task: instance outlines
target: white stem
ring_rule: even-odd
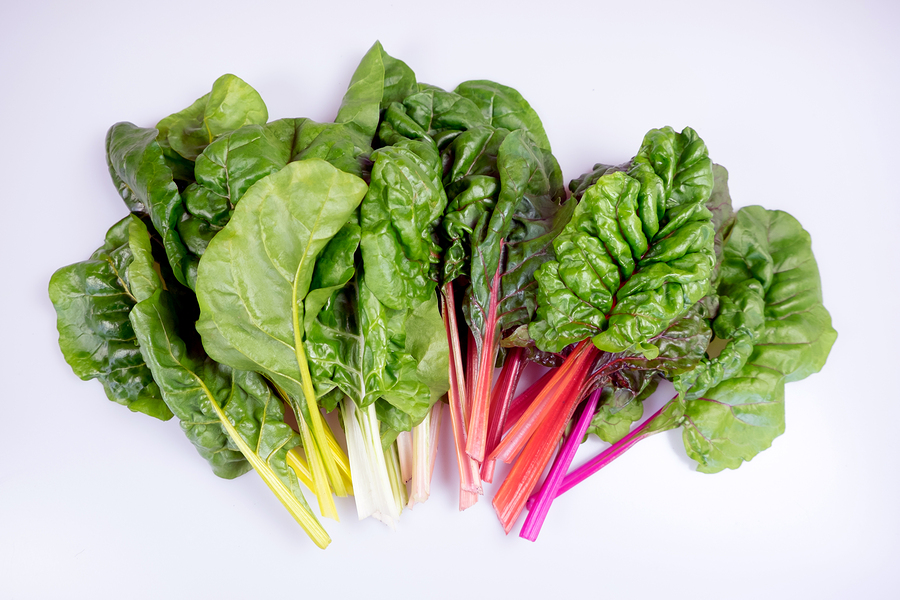
[[[396,440],[399,457],[401,474],[404,483],[408,483],[413,478],[414,459],[413,455],[414,451],[413,432],[400,432]],[[415,427],[412,429],[415,431]]]
[[[364,409],[358,409],[353,400],[346,396],[341,405],[355,494],[358,516],[362,519],[372,516],[395,529],[400,512],[397,508],[392,487],[392,482],[381,446],[380,432],[374,404],[370,405]]]

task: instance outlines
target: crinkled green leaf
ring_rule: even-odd
[[[714,262],[712,214],[705,207],[713,182],[711,163],[702,142],[690,128],[679,134],[667,128],[649,131],[629,173],[615,172],[601,176],[585,193],[568,225],[554,242],[557,260],[545,263],[535,275],[540,287],[538,316],[528,329],[540,349],[556,353],[567,345],[591,337],[598,348],[612,353],[640,347],[647,356],[656,352],[643,344],[666,328],[707,293]]]
[[[145,225],[136,216],[130,215],[113,226],[107,233],[105,243],[88,260],[59,269],[50,279],[49,294],[56,310],[60,349],[77,376],[84,380],[99,379],[109,399],[135,410],[163,420],[171,418],[172,414],[163,401],[160,390],[142,356],[129,316],[136,302],[150,295],[162,285],[153,267],[152,252]],[[143,236],[130,234],[142,230]]]
[[[467,130],[454,139],[441,154],[446,167],[443,182],[448,198],[448,203],[441,225],[445,243],[442,279],[445,284],[461,276],[468,276],[472,234],[477,224],[495,208],[501,185],[497,161],[499,150],[509,131],[504,129],[496,129],[486,126],[479,126]]]
[[[183,158],[191,161],[195,160],[205,147],[221,135],[249,124],[264,125],[268,119],[267,109],[260,95],[248,84],[234,75],[226,74],[217,79],[213,84],[211,92],[198,99],[190,106],[161,120],[156,127],[162,145],[166,148],[170,148]]]
[[[549,152],[551,146],[540,119],[537,114],[517,90],[495,82],[484,80],[474,80],[462,83],[454,91],[458,94],[474,102],[479,108],[490,125],[496,128],[503,128],[511,131],[521,129],[528,131],[536,141],[539,147]]]
[[[184,206],[170,169],[156,140],[157,130],[148,128],[141,128],[123,121],[112,126],[107,134],[106,141],[107,160],[110,174],[120,194],[131,211],[149,215],[156,230],[161,235],[167,257],[176,278],[182,285],[188,285],[192,280],[186,249],[177,228],[184,212]]]
[[[258,371],[269,377],[294,398],[303,398],[301,361],[304,317],[302,303],[308,292],[317,258],[328,243],[343,227],[355,212],[367,189],[363,180],[338,170],[323,160],[311,159],[291,163],[281,170],[257,182],[242,198],[227,226],[212,240],[201,262],[197,283],[197,294],[201,311],[197,327],[207,351],[213,359],[238,369]]]
[[[403,309],[433,298],[438,279],[437,264],[440,259],[440,249],[435,240],[435,231],[447,202],[441,182],[440,158],[432,142],[405,140],[395,145],[377,150],[372,157],[374,161],[369,190],[361,206],[360,226],[362,230],[361,247],[367,285],[383,304],[392,309]]]
[[[595,184],[602,176],[616,172],[628,172],[633,164],[629,161],[620,165],[607,165],[602,163],[598,163],[593,166],[592,170],[569,182],[569,189],[576,200],[580,200],[586,190]]]
[[[416,93],[410,95],[387,106],[384,118],[379,127],[378,135],[383,144],[392,145],[403,139],[418,139],[431,138],[441,150],[463,131],[490,124],[476,104],[460,95],[434,87],[429,87]]]
[[[277,120],[264,126],[248,125],[223,135],[208,146],[196,160],[195,176],[197,181],[186,188],[183,194],[186,213],[178,225],[178,230],[189,250],[198,257],[204,253],[209,242],[228,221],[236,205],[250,186],[260,179],[280,170],[291,161],[319,157],[346,172],[362,177],[362,156],[372,149],[357,147],[355,138],[345,126],[327,123],[323,124],[305,118]]]

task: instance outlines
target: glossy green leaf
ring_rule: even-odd
[[[386,307],[394,309],[405,309],[423,302],[434,296],[438,278],[437,265],[440,259],[440,249],[435,240],[435,231],[448,201],[442,187],[440,158],[433,142],[405,140],[395,145],[377,150],[372,156],[374,162],[369,190],[362,203],[360,225],[362,229],[361,248],[367,286]]]
[[[511,131],[521,129],[528,131],[542,149],[550,151],[550,144],[540,119],[537,114],[517,90],[488,80],[475,80],[462,83],[454,91],[458,94],[474,102],[479,108],[490,125],[496,128],[503,128]]]
[[[403,139],[418,139],[431,138],[441,150],[462,132],[476,127],[489,126],[490,122],[486,119],[477,105],[470,100],[455,93],[445,91],[435,87],[430,87],[387,106],[383,121],[380,125],[378,134],[382,144],[392,145]]]
[[[404,63],[388,55],[377,41],[363,58],[353,75],[348,89],[345,94],[335,122],[348,124],[370,141],[374,138],[378,127],[381,111],[393,102],[398,102],[418,90],[414,72]]]
[[[60,349],[77,376],[84,380],[99,379],[109,399],[135,410],[163,420],[171,418],[172,414],[164,402],[159,388],[141,354],[140,346],[128,317],[136,302],[150,296],[161,284],[153,266],[152,252],[145,225],[132,214],[116,224],[107,232],[105,243],[88,260],[59,269],[50,279],[49,294],[56,310]],[[130,234],[143,229],[143,237]]]
[[[176,278],[182,285],[188,285],[190,280],[186,249],[177,228],[184,213],[184,206],[170,169],[156,140],[157,130],[148,128],[141,128],[123,121],[112,126],[106,136],[107,161],[111,177],[126,204],[132,211],[149,215],[156,230],[161,235],[167,257]]]
[[[441,154],[446,167],[443,182],[448,198],[448,203],[441,225],[445,241],[442,279],[445,284],[461,276],[468,277],[473,233],[477,224],[495,208],[501,185],[497,161],[500,147],[510,131],[503,129],[496,129],[486,126],[478,126],[463,132],[452,141]]]
[[[359,176],[363,174],[362,157],[372,149],[357,147],[355,138],[345,126],[318,122],[302,118],[275,121],[264,126],[249,125],[223,135],[208,146],[196,160],[195,176],[197,181],[186,188],[183,194],[186,213],[178,225],[178,230],[189,250],[197,256],[202,256],[209,242],[228,221],[236,205],[250,186],[260,179],[281,169],[294,159],[322,158],[343,171]]]
[[[702,141],[690,128],[679,134],[667,128],[648,132],[628,174],[619,171],[601,176],[585,193],[567,227],[554,242],[557,260],[545,263],[535,275],[540,287],[538,316],[528,329],[540,349],[556,353],[566,346],[591,336],[597,348],[614,353],[640,346],[648,357],[656,351],[642,344],[665,329],[706,294],[715,262],[712,215],[705,206],[713,185],[711,164]]]
[[[537,292],[534,273],[541,265],[554,258],[552,241],[570,219],[572,204],[560,208],[565,196],[560,169],[552,155],[538,146],[525,130],[517,130],[506,136],[498,150],[497,167],[499,172],[500,188],[496,205],[489,215],[485,213],[476,225],[472,235],[470,283],[463,305],[466,320],[479,346],[489,319],[496,318],[500,332],[529,322],[537,306]],[[489,315],[488,309],[493,277],[500,268],[497,316]]]
[[[164,146],[172,149],[185,159],[194,161],[203,149],[221,135],[249,124],[264,125],[268,119],[267,109],[260,95],[248,84],[234,75],[226,74],[217,79],[213,84],[211,92],[198,99],[190,106],[161,120],[157,125],[158,135]]]
[[[210,463],[215,474],[225,478],[234,478],[253,468],[321,548],[328,544],[328,537],[307,504],[294,471],[288,466],[287,452],[300,445],[300,438],[284,420],[284,407],[263,378],[255,372],[239,371],[213,361],[195,345],[191,351],[178,333],[177,317],[166,292],[161,289],[134,307],[130,317],[141,343],[143,353],[161,389],[167,404],[181,421],[181,427],[202,456]]]

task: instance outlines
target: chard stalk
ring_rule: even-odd
[[[512,428],[509,433],[489,456],[489,460],[500,460],[510,463],[540,427],[542,422],[549,416],[559,399],[576,395],[598,351],[588,339],[578,344],[575,350],[555,372],[548,383],[538,394],[534,401]]]
[[[408,507],[412,508],[415,504],[426,501],[430,493],[429,485],[430,479],[429,463],[431,453],[430,449],[431,421],[432,411],[429,411],[422,422],[413,428],[411,438],[410,459],[412,463],[411,468],[411,481]],[[398,451],[400,446],[398,436]],[[401,456],[401,468],[402,466],[402,454]]]
[[[325,468],[322,461],[321,455],[312,436],[309,425],[298,407],[290,404],[294,410],[305,452],[311,472],[314,492],[318,501],[320,513],[324,517],[340,520],[334,503],[332,491]],[[285,403],[288,403],[288,397],[285,391],[273,382],[273,387]]]
[[[545,373],[542,377],[521,394],[517,396],[511,401],[506,417],[502,435],[507,434],[512,427],[520,420],[522,416],[538,395],[543,390],[556,374],[555,369],[551,369]]]
[[[557,497],[600,470],[627,451],[638,442],[665,429],[654,428],[654,420],[669,408],[674,399],[662,407],[645,421],[620,440],[606,449],[594,458],[565,476],[561,481],[554,497]]]
[[[492,503],[497,513],[505,532],[509,533],[548,463],[568,422],[578,402],[578,395],[574,393],[560,401],[553,403],[545,420],[528,441],[494,498]]]
[[[374,403],[360,410],[351,398],[345,397],[340,405],[348,447],[349,459],[354,476],[355,498],[359,520],[372,516],[394,529],[399,515],[394,498],[388,465],[381,447],[380,428],[375,409]]]
[[[383,452],[387,468],[387,472],[390,485],[391,496],[397,519],[408,501],[408,495],[406,485],[402,479],[399,457],[396,442],[389,449]]]
[[[403,483],[407,483],[413,478],[414,448],[414,433],[405,431],[399,433],[396,440],[400,466],[401,475]],[[415,426],[412,431],[415,431]]]
[[[512,397],[517,387],[526,363],[524,348],[513,348],[508,354],[505,361],[498,381],[491,399],[491,411],[486,440],[485,453],[492,453],[501,440],[505,427],[508,412]],[[495,460],[487,460],[482,463],[481,472],[481,477],[484,482],[492,483],[495,464]]]
[[[449,368],[450,388],[448,395],[450,413],[460,477],[460,510],[464,510],[477,502],[478,494],[482,493],[477,463],[465,453],[466,441],[465,420],[465,381],[460,370],[462,362],[456,319],[456,314],[452,282],[444,285],[442,310],[445,327],[450,345]]]
[[[308,465],[301,455],[297,447],[288,451],[286,458],[287,463],[295,473],[298,478],[306,487],[312,491],[315,489],[311,472]]]
[[[282,503],[317,546],[324,549],[328,546],[331,540],[327,533],[310,510],[299,501],[277,476],[268,464],[248,446],[205,385],[201,382],[203,388],[224,428],[241,452],[271,490]]]
[[[499,346],[496,339],[498,320],[498,292],[500,285],[500,264],[499,262],[492,280],[487,312],[485,316],[485,332],[479,350],[477,374],[467,373],[470,379],[474,377],[473,394],[468,424],[466,453],[480,463],[484,461],[488,435],[492,380]],[[501,239],[500,249],[502,253],[503,244]]]
[[[593,392],[588,399],[575,426],[557,455],[553,465],[540,491],[532,498],[533,504],[529,506],[529,512],[519,536],[534,542],[537,539],[553,500],[556,496],[561,482],[571,464],[580,443],[587,431],[602,392],[602,388]]]

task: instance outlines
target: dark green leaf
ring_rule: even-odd
[[[164,403],[160,390],[142,356],[139,344],[128,317],[136,302],[150,296],[161,284],[154,269],[150,241],[143,223],[136,216],[129,216],[110,228],[104,245],[93,254],[89,260],[58,269],[50,279],[49,294],[57,313],[60,349],[77,376],[84,380],[99,379],[110,400],[127,406],[132,410],[164,420],[171,418],[172,414]],[[142,238],[129,233],[136,230],[143,230]]]
[[[186,286],[190,282],[187,252],[177,228],[184,212],[184,206],[170,169],[156,140],[157,130],[140,127],[124,122],[113,125],[107,134],[106,140],[107,160],[110,174],[120,194],[131,211],[149,214],[156,231],[161,235],[168,260],[178,282]]]

